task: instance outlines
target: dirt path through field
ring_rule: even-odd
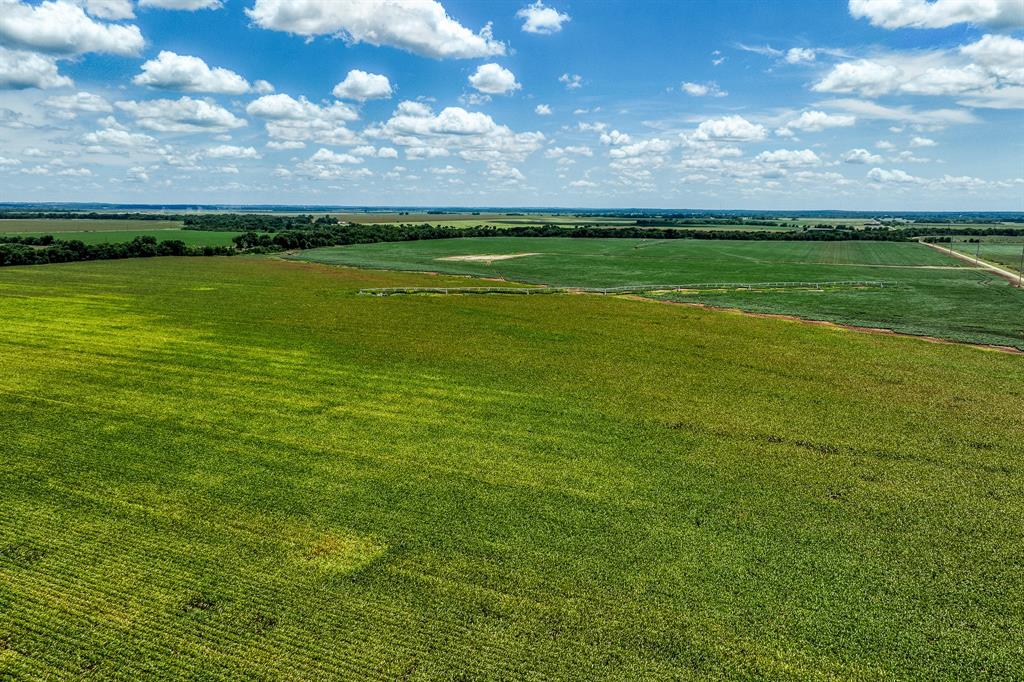
[[[471,262],[482,262],[486,264],[490,264],[494,261],[499,261],[536,255],[540,255],[539,253],[531,252],[523,252],[525,253],[501,254],[488,254],[460,255],[441,257],[435,260],[442,261]]]
[[[937,244],[933,244],[922,241],[917,242],[952,257],[975,265],[982,269],[987,270],[1000,277],[1008,280],[1011,284],[1020,285],[1021,275],[982,260],[979,260],[966,254],[960,253],[943,247]]]

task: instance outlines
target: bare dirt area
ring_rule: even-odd
[[[470,255],[448,256],[435,259],[441,261],[476,262],[490,263],[494,261],[499,261],[537,255],[541,254],[534,252],[523,252],[525,253],[502,254],[480,254]]]

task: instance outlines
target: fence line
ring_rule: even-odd
[[[828,288],[855,287],[892,288],[898,286],[897,281],[861,280],[845,281],[726,283],[704,283],[673,285],[649,285],[606,287],[397,287],[360,289],[358,293],[364,295],[385,296],[407,294],[499,294],[532,295],[572,293],[612,294],[640,293],[658,291],[703,290],[733,289],[742,290],[767,289],[812,289],[819,290]]]

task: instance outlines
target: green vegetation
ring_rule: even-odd
[[[43,265],[81,261],[155,257],[162,256],[200,256],[233,255],[235,251],[234,247],[218,246],[189,246],[180,240],[167,240],[159,242],[152,236],[140,236],[126,242],[86,244],[78,240],[54,240],[51,234],[42,236],[6,237],[0,240],[0,266]]]
[[[957,259],[920,244],[852,241],[832,242],[773,242],[677,240],[487,238],[368,244],[303,251],[294,257],[318,262],[391,269],[446,272],[560,286],[602,286],[736,282],[860,280],[897,280],[900,289],[815,292],[749,292],[673,295],[679,300],[744,308],[983,343],[1024,347],[1024,292],[1007,286],[1006,282]],[[454,255],[536,253],[530,256],[489,262],[440,260]]]
[[[78,219],[64,218],[50,219],[32,218],[10,219],[0,219],[0,234],[9,233],[47,233],[70,232],[108,232],[117,231],[140,232],[144,231],[148,233],[155,230],[181,229],[183,223],[178,220],[148,219]]]
[[[673,301],[736,308],[752,312],[782,314],[866,327],[890,329],[903,333],[939,337],[959,341],[1009,346],[1024,349],[1024,293],[1001,280],[973,271],[952,270],[910,281],[901,280],[899,288],[831,289],[825,292],[786,290],[696,292],[692,294],[672,293],[655,297]]]
[[[229,246],[233,244],[232,240],[240,232],[205,232],[176,229],[134,229],[132,230],[98,231],[55,231],[53,235],[61,240],[77,240],[87,244],[96,244],[126,242],[138,237],[153,237],[159,242],[171,240],[179,240],[190,246]],[[24,235],[39,234],[34,232],[20,232],[11,235]]]
[[[899,279],[908,268],[892,266],[947,266],[959,269],[967,264],[915,243],[840,241],[760,242],[756,241],[518,238],[495,237],[363,244],[306,251],[294,257],[319,262],[388,269],[448,272],[467,275],[501,276],[513,280],[562,286],[601,286],[686,283],[876,278]],[[483,254],[510,254],[531,253],[536,255],[487,262],[440,259]]]
[[[353,295],[357,287],[457,283],[456,279],[244,257],[114,261],[0,270],[0,407],[4,415],[4,455],[0,462],[0,674],[23,677],[462,679],[477,678],[1015,679],[1024,676],[1024,612],[1019,538],[1024,531],[1024,487],[1019,428],[1024,418],[1024,367],[1016,355],[600,296],[371,298]]]
[[[1015,272],[1021,272],[1021,258],[1024,251],[1024,239],[1014,242],[1009,242],[1005,237],[996,241],[981,241],[977,243],[955,243],[951,245],[955,250],[972,257],[978,256],[983,260],[1009,269]]]

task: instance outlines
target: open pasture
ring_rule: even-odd
[[[162,220],[72,219],[0,219],[0,233],[32,233],[55,234],[61,232],[102,232],[125,231],[145,231],[175,229],[180,229],[182,225],[181,221],[171,220]]]
[[[999,239],[984,240],[977,244],[965,243],[956,243],[952,244],[953,249],[971,257],[978,256],[980,259],[1011,270],[1015,272],[1021,272],[1022,254],[1024,250],[1024,238],[1019,238],[1015,241],[1010,238],[1003,237]]]
[[[764,242],[756,241],[485,238],[372,244],[319,249],[298,253],[295,258],[364,267],[444,272],[494,277],[537,284],[592,287],[661,284],[669,285],[726,282],[830,281],[843,280],[896,280],[900,288],[823,292],[757,292],[673,294],[675,300],[733,306],[753,311],[778,313],[965,341],[1024,347],[1024,291],[1011,287],[1003,280],[958,259],[916,243],[853,241],[831,242]],[[534,252],[538,254],[503,260],[450,260],[454,256]]]
[[[143,220],[35,219],[0,219],[0,234],[19,235],[36,235],[49,234],[60,240],[77,240],[87,244],[126,242],[140,236],[152,236],[158,241],[179,240],[190,246],[212,246],[231,245],[233,237],[241,233],[183,230],[181,221]]]
[[[98,231],[72,232],[68,231],[51,233],[55,239],[66,240],[77,240],[87,244],[113,243],[126,242],[140,236],[152,236],[159,242],[171,240],[179,240],[190,246],[229,246],[233,243],[231,239],[241,232],[222,232],[169,229],[161,229],[149,230],[136,230]]]
[[[5,434],[0,469],[0,671],[13,677],[62,678],[647,679],[1012,679],[1024,676],[1024,622],[1020,542],[1024,503],[1019,426],[1024,417],[1020,356],[611,297],[358,297],[357,287],[458,283],[457,278],[328,267],[266,257],[93,262],[0,270],[0,398]]]

